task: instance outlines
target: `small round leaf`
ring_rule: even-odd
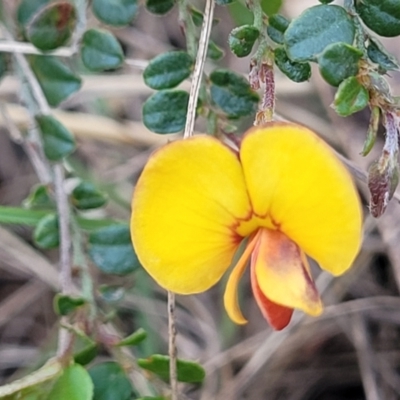
[[[106,30],[90,29],[85,32],[82,39],[81,53],[81,57],[84,64],[89,70],[96,71],[103,71],[120,67],[124,60],[124,56],[122,48],[116,37]]]
[[[75,150],[76,146],[74,138],[71,132],[55,118],[49,115],[41,115],[35,117],[42,135],[44,151],[47,158],[52,161],[58,161],[71,153]]]
[[[289,25],[290,22],[283,16],[279,14],[273,14],[268,20],[267,32],[269,37],[275,42],[280,44],[284,44],[284,33]]]
[[[159,15],[161,15],[165,14],[170,11],[173,7],[176,1],[172,0],[146,0],[146,1],[145,5],[149,12]]]
[[[379,65],[384,71],[393,70],[399,70],[400,66],[396,58],[392,54],[388,53],[384,47],[380,42],[375,39],[369,38],[369,44],[367,48],[367,54],[371,61]]]
[[[369,99],[369,95],[367,89],[362,85],[358,81],[355,77],[352,76],[344,80],[339,86],[334,99],[333,107],[339,115],[344,117],[348,116],[365,108],[368,104]]]
[[[284,0],[261,0],[261,5],[263,12],[269,16],[278,13],[282,5],[283,1]]]
[[[129,24],[133,19],[136,15],[138,11],[138,0],[93,0],[92,4],[92,8],[95,15],[99,20],[107,24],[115,26],[123,26]]]
[[[230,117],[235,118],[248,115],[256,111],[259,98],[257,94],[253,91],[252,91],[248,82],[245,78],[229,70],[222,69],[211,72],[210,79],[212,84],[210,89],[212,101]]]
[[[385,37],[392,37],[400,35],[400,5],[399,0],[356,0],[356,9],[364,23],[372,30],[378,34]]]
[[[71,37],[76,25],[76,12],[74,7],[71,3],[64,1],[59,1],[50,4],[40,9],[40,11],[34,15],[26,29],[26,35],[29,41],[38,48],[44,51],[52,50],[67,43]]]
[[[51,209],[55,207],[55,203],[53,199],[49,195],[48,187],[44,185],[33,186],[29,195],[23,202],[23,206],[27,208],[34,209]]]
[[[199,383],[203,382],[205,375],[205,371],[203,367],[197,363],[190,361],[181,359],[177,359],[177,375],[178,381],[182,382],[191,383]],[[142,368],[150,371],[158,375],[165,380],[169,380],[169,367],[170,359],[168,356],[157,354],[155,354],[145,359],[138,359],[138,365]]]
[[[133,346],[137,345],[146,339],[147,335],[147,332],[142,328],[140,328],[134,332],[130,335],[121,340],[120,342],[115,345],[119,347],[126,346]]]
[[[72,192],[71,197],[72,204],[77,208],[83,210],[98,208],[103,206],[107,201],[107,199],[103,193],[96,189],[96,187],[90,182],[80,182],[74,189]]]
[[[244,25],[233,29],[230,34],[228,39],[228,43],[231,50],[236,56],[240,57],[244,57],[250,54],[255,42],[258,38],[260,34],[259,30],[252,25]]]
[[[58,58],[51,56],[31,56],[29,60],[32,69],[36,76],[49,104],[52,106],[58,106],[61,102],[67,98],[73,93],[79,90],[81,86],[81,81],[80,77],[75,75],[66,64],[66,63]]]
[[[85,300],[83,298],[77,297],[73,297],[61,294],[62,293],[57,293],[54,298],[53,304],[55,312],[59,315],[64,316],[68,315],[74,311],[79,307],[80,307],[85,304]]]
[[[129,228],[127,225],[120,224],[116,225],[113,225],[100,229],[91,233],[89,237],[89,255],[98,268],[104,272],[110,274],[124,275],[132,272],[137,269],[140,265],[132,246]]]
[[[132,397],[132,386],[124,371],[120,365],[115,362],[103,362],[105,363],[97,364],[89,369],[89,373],[94,385],[94,389],[93,400],[130,400]]]
[[[355,28],[352,19],[342,7],[331,5],[317,5],[306,10],[297,18],[290,23],[284,35],[286,47],[289,58],[293,61],[301,62],[315,60],[316,56],[324,50],[329,45],[333,43],[340,42],[351,44],[353,43],[355,34]]]
[[[338,86],[346,78],[357,75],[359,68],[358,63],[362,56],[362,52],[359,50],[345,43],[335,43],[326,47],[324,51],[318,56],[318,62],[321,75],[327,82],[333,86]]]
[[[33,238],[37,246],[41,248],[46,249],[55,248],[59,246],[59,238],[58,219],[56,214],[48,214],[39,221],[35,229],[33,234]]]
[[[207,57],[212,60],[217,61],[221,59],[225,54],[224,50],[215,43],[214,41],[210,40],[209,42],[207,54]]]
[[[143,122],[146,127],[152,131],[158,133],[172,133],[182,131],[185,125],[189,95],[187,92],[179,90],[164,90],[154,94],[146,100],[143,106]]]
[[[309,63],[300,63],[291,61],[288,57],[284,48],[280,47],[275,49],[275,62],[278,67],[287,77],[295,82],[303,82],[308,80],[311,76],[311,68]]]
[[[93,383],[87,371],[80,364],[74,364],[65,368],[62,374],[57,380],[46,400],[92,400],[93,392]]]
[[[192,71],[194,63],[192,57],[187,52],[181,51],[173,51],[161,54],[151,60],[149,64],[144,71],[143,77],[146,84],[153,89],[157,90],[173,88],[178,85],[184,80],[189,77]]]

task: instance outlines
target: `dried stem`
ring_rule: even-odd
[[[204,13],[203,22],[195,65],[193,75],[190,93],[184,134],[184,138],[187,138],[193,135],[196,113],[196,109],[200,88],[209,41],[211,31],[214,12],[214,0],[207,0]]]
[[[175,295],[172,291],[168,291],[168,321],[169,343],[170,371],[171,398],[171,400],[178,400],[178,391],[177,368],[177,362],[176,339],[175,312]]]

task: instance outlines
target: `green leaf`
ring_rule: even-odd
[[[17,207],[1,206],[0,204],[0,223],[7,224],[15,224],[31,226],[36,226],[40,221],[43,218],[53,211],[52,209],[46,210],[28,210],[24,208]],[[81,229],[89,231],[97,230],[103,228],[119,223],[120,222],[115,220],[109,219],[90,219],[79,217],[78,216],[77,221]]]
[[[196,27],[201,27],[203,22],[203,13],[197,9],[191,6],[190,11],[192,19],[193,22]]]
[[[267,33],[270,38],[275,42],[279,44],[284,44],[284,34],[289,25],[290,22],[283,16],[279,14],[273,14],[268,20]]]
[[[333,86],[338,86],[346,78],[357,75],[359,68],[359,61],[363,54],[361,51],[345,43],[335,43],[326,47],[324,51],[318,56],[318,62],[321,75],[327,82]]]
[[[75,150],[76,146],[74,138],[71,132],[55,118],[49,115],[39,115],[35,118],[42,135],[44,152],[47,158],[52,161],[58,161],[71,153]]]
[[[132,395],[132,387],[130,382],[121,366],[115,362],[106,362],[104,363],[98,364],[89,369],[89,373],[94,385],[94,391],[93,400],[130,400]]]
[[[61,102],[67,98],[73,93],[79,90],[81,86],[81,79],[73,73],[65,63],[65,62],[58,58],[51,56],[30,56],[30,61],[31,67],[37,78],[48,101],[51,106],[58,106]]]
[[[107,199],[103,193],[96,189],[92,182],[80,182],[74,189],[72,192],[71,197],[72,204],[77,208],[83,210],[98,208],[103,206],[107,201]]]
[[[41,248],[46,249],[55,248],[59,246],[59,239],[58,218],[56,214],[48,214],[39,221],[33,234],[33,238],[36,245]]]
[[[235,118],[248,115],[255,112],[259,98],[257,94],[253,91],[252,91],[248,82],[245,78],[229,70],[220,69],[211,73],[210,77],[211,85],[210,89],[212,101],[230,117]]]
[[[337,113],[341,116],[345,117],[350,115],[363,109],[368,105],[369,99],[369,95],[367,89],[363,86],[358,81],[355,77],[349,77],[340,84],[336,93],[333,105],[333,107]]]
[[[93,392],[93,384],[87,371],[79,364],[73,364],[65,369],[60,377],[59,377],[46,400],[92,400]]]
[[[132,246],[130,235],[129,226],[122,224],[113,225],[100,229],[91,233],[89,237],[89,255],[98,268],[104,272],[110,274],[124,275],[132,272],[140,266],[139,262]]]
[[[150,61],[143,73],[143,77],[146,85],[156,90],[167,89],[172,88],[180,84],[184,80],[189,77],[193,69],[194,63],[193,59],[187,52],[181,51],[171,51],[159,55]]]
[[[75,28],[76,22],[76,12],[74,7],[71,3],[64,1],[60,1],[58,2],[52,3],[40,9],[40,11],[34,15],[26,29],[26,35],[29,41],[38,48],[44,51],[52,50],[67,43],[70,39]]]
[[[136,15],[138,11],[138,0],[93,0],[92,4],[92,8],[93,12],[98,19],[103,22],[110,25],[117,26],[123,26],[129,24],[133,19]]]
[[[35,15],[37,13],[51,1],[49,0],[21,0],[18,7],[17,12],[17,20],[21,27],[24,29],[27,27],[29,22]]]
[[[121,340],[116,346],[122,347],[123,346],[134,346],[140,343],[145,340],[147,336],[147,332],[142,328],[140,328],[134,332],[130,335]]]
[[[227,7],[236,25],[241,26],[239,25],[252,24],[253,22],[254,17],[253,15],[246,6],[239,1],[235,1],[230,4]]]
[[[309,63],[304,63],[292,62],[288,57],[283,47],[276,48],[274,53],[275,55],[275,62],[278,67],[287,77],[295,82],[303,82],[308,80],[311,76],[311,68]]]
[[[118,285],[101,285],[98,289],[102,299],[103,300],[108,303],[114,303],[120,301],[124,296],[126,292],[124,288]]]
[[[352,19],[342,7],[331,5],[318,5],[307,9],[297,18],[290,23],[284,35],[286,47],[289,58],[293,61],[301,62],[315,60],[316,56],[322,52],[327,46],[333,43],[340,42],[351,44],[353,43],[355,34],[355,28]]]
[[[328,4],[333,2],[335,0],[319,0],[320,3],[324,4]]]
[[[173,7],[176,1],[172,0],[146,0],[146,4],[145,5],[148,10],[152,13],[159,15],[163,15],[169,12]]]
[[[190,361],[181,359],[177,359],[177,375],[178,381],[182,382],[191,383],[199,383],[203,382],[205,375],[205,371],[202,366],[197,363]],[[156,354],[144,359],[138,359],[137,361],[139,366],[144,369],[148,370],[158,375],[165,380],[169,380],[169,366],[170,360],[169,356]]]
[[[388,53],[384,47],[379,41],[375,39],[369,38],[369,44],[367,50],[367,54],[371,61],[379,65],[384,71],[391,70],[399,70],[400,66],[396,58],[392,54]]]
[[[216,4],[219,5],[226,5],[231,3],[235,0],[215,0]]]
[[[48,191],[48,187],[44,185],[37,185],[32,188],[30,193],[28,197],[23,201],[23,206],[27,208],[41,209],[45,209],[49,210],[50,209],[55,208],[55,203],[50,196]]]
[[[244,57],[250,54],[255,42],[258,38],[260,34],[259,30],[252,25],[244,25],[233,29],[230,34],[228,39],[228,43],[231,50],[236,56],[240,57]]]
[[[375,106],[371,109],[370,123],[369,121],[369,124],[366,139],[364,143],[362,152],[360,154],[364,156],[368,155],[369,153],[372,149],[376,141],[379,126],[380,118],[380,111],[379,107]]]
[[[214,41],[210,40],[209,42],[207,54],[207,57],[212,60],[217,61],[221,59],[225,54],[225,53],[222,48],[221,48],[217,45],[216,45]]]
[[[400,35],[400,7],[399,0],[357,0],[355,4],[357,12],[365,24],[372,30],[378,34],[385,37],[394,37]]]
[[[143,106],[143,122],[146,127],[156,133],[172,133],[182,131],[185,125],[189,95],[187,92],[180,90],[164,90],[154,94],[147,99]]]
[[[74,362],[81,365],[86,365],[93,361],[96,356],[97,356],[99,351],[99,347],[96,343],[92,342],[89,342],[86,346],[75,353],[74,354]]]
[[[117,68],[121,66],[124,60],[124,56],[122,48],[120,44],[113,34],[105,30],[91,29],[85,32],[82,39],[81,54],[82,61],[86,68],[93,71],[102,71]]]
[[[282,5],[283,0],[261,0],[261,6],[264,12],[269,16],[278,13]]]
[[[83,298],[79,297],[73,297],[61,294],[62,293],[57,293],[54,298],[53,302],[53,306],[55,311],[58,315],[65,316],[71,313],[77,309],[79,307],[80,307],[85,304],[85,300]]]

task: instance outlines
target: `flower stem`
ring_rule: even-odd
[[[170,363],[169,370],[170,374],[171,396],[171,400],[178,400],[178,391],[177,368],[177,357],[176,342],[176,338],[175,313],[175,295],[172,291],[168,291],[168,321],[169,343],[169,351]]]

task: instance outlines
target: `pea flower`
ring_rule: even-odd
[[[131,233],[134,247],[143,266],[162,287],[179,294],[191,294],[205,291],[217,283],[232,264],[234,258],[238,258],[229,275],[224,296],[225,309],[232,320],[240,325],[247,322],[240,310],[237,293],[239,281],[245,271],[249,259],[251,288],[262,314],[275,330],[283,329],[290,321],[294,308],[316,317],[323,311],[322,303],[311,275],[306,255],[312,258],[325,270],[338,276],[350,267],[360,247],[362,216],[357,192],[347,171],[328,146],[315,134],[307,128],[295,124],[274,122],[263,126],[252,128],[245,134],[238,153],[213,137],[202,135],[170,143],[155,152],[150,158],[136,186],[132,203]],[[235,257],[239,249],[245,248],[239,257]]]

